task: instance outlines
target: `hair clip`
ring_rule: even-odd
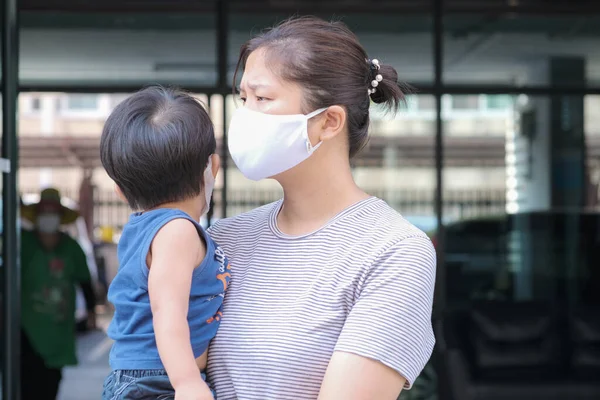
[[[375,93],[376,89],[379,84],[383,79],[382,75],[378,73],[378,72],[380,68],[380,64],[378,59],[375,59],[367,61],[370,63],[370,67],[372,75],[375,74],[374,79],[370,82],[371,88],[368,88],[368,94],[370,95]]]

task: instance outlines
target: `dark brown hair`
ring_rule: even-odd
[[[380,68],[378,72],[373,72],[368,55],[355,36],[344,23],[337,21],[328,22],[316,17],[293,17],[291,18],[253,38],[242,46],[234,77],[234,87],[237,80],[238,71],[243,70],[250,54],[257,49],[264,49],[267,65],[272,65],[275,73],[285,80],[301,84],[304,92],[303,113],[335,105],[341,105],[346,109],[349,134],[349,147],[350,157],[356,155],[368,142],[369,112],[370,100],[378,104],[382,104],[394,112],[405,98],[398,84],[398,75],[393,67],[380,62]],[[383,78],[372,95],[368,93],[376,73],[380,74]]]
[[[100,155],[102,164],[109,175],[122,191],[132,209],[137,210],[147,210],[166,203],[185,200],[200,194],[203,188],[203,174],[211,154],[216,151],[216,141],[212,122],[204,107],[192,96],[180,90],[158,86],[150,86],[133,94],[116,106],[104,125],[100,145]]]

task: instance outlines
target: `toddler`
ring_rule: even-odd
[[[101,161],[108,174],[115,182],[117,191],[134,211],[124,228],[118,247],[119,269],[109,289],[108,298],[116,310],[107,334],[115,341],[110,354],[111,373],[104,381],[103,400],[174,398],[178,400],[213,399],[213,395],[205,380],[208,344],[216,333],[222,316],[221,307],[230,278],[230,267],[224,254],[197,222],[208,210],[215,179],[219,166],[213,125],[205,109],[191,96],[178,90],[156,87],[149,87],[134,94],[118,105],[106,121],[101,138]]]

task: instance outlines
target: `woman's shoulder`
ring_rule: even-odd
[[[379,200],[372,203],[363,210],[361,218],[363,227],[359,240],[369,249],[364,252],[368,262],[366,264],[372,273],[391,274],[398,274],[398,276],[410,276],[417,275],[422,279],[428,279],[435,276],[436,262],[436,251],[432,241],[427,234],[413,224],[390,206],[384,200]]]
[[[353,217],[354,221],[349,221],[349,223],[356,223],[362,226],[363,235],[375,238],[380,238],[379,242],[399,242],[405,239],[415,237],[423,238],[428,240],[429,238],[427,234],[413,224],[398,211],[391,207],[388,203],[381,199],[373,198],[373,200],[367,203],[356,212]]]

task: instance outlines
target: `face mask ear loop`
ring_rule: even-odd
[[[212,175],[212,154],[211,154],[208,159],[208,161],[207,166],[205,170],[210,170]]]
[[[321,146],[322,142],[322,141],[317,144],[318,145],[312,146],[312,145],[309,138],[308,137],[308,132],[305,133],[307,134],[306,141],[306,147],[308,154],[311,154]],[[325,108],[318,109],[306,115],[305,116],[307,121],[313,117],[320,114],[326,110],[327,110],[327,107]]]
[[[309,140],[308,139],[306,143],[307,151],[310,155],[311,154],[319,148],[323,142],[322,141],[317,144],[318,145],[312,146]]]
[[[327,110],[328,107],[326,107],[324,108],[318,109],[310,113],[305,115],[305,116],[307,119],[307,120],[312,118],[315,116],[320,114],[326,110]]]
[[[212,175],[212,155],[210,155],[208,161],[207,166],[205,170],[203,175],[204,179],[204,191],[206,191],[207,181],[207,176],[208,178],[209,179],[214,180],[214,178]]]

